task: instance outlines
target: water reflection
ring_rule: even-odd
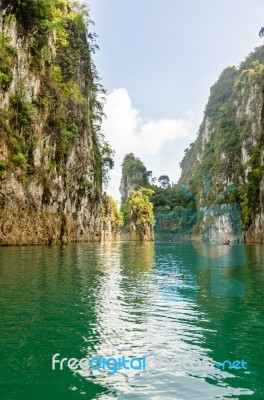
[[[96,294],[96,333],[98,340],[96,347],[91,347],[87,338],[86,356],[89,358],[101,355],[106,358],[124,355],[129,358],[146,354],[149,361],[149,368],[147,372],[139,373],[121,370],[116,374],[110,376],[108,371],[95,373],[79,371],[82,376],[111,389],[113,394],[121,398],[135,398],[135,388],[140,388],[140,398],[152,398],[158,390],[161,398],[174,398],[179,392],[178,385],[186,385],[191,393],[202,392],[204,399],[228,395],[237,396],[243,392],[248,395],[254,393],[250,389],[227,385],[227,380],[236,376],[216,368],[209,369],[205,366],[199,371],[186,370],[174,361],[189,360],[195,363],[195,360],[212,361],[221,360],[218,353],[214,353],[212,346],[207,346],[207,336],[216,335],[217,329],[212,329],[201,321],[211,321],[213,315],[208,319],[208,313],[200,305],[199,299],[202,292],[207,288],[207,296],[211,298],[221,289],[223,297],[236,295],[237,287],[230,291],[230,280],[235,272],[230,272],[230,268],[245,261],[244,249],[238,246],[220,257],[206,257],[199,252],[191,250],[190,245],[153,244],[143,244],[127,243],[113,246],[106,245],[97,255],[98,268],[104,272],[98,285],[99,289]],[[211,276],[209,280],[201,281],[199,276],[207,269]],[[229,273],[223,278],[223,266]],[[217,278],[219,286],[214,287]],[[228,282],[228,291],[224,290]],[[169,394],[166,387],[170,387]]]
[[[1,325],[1,337],[4,349],[2,359],[5,367],[2,374],[5,380],[5,398],[24,400],[54,398],[119,399],[209,399],[226,398],[243,399],[245,394],[256,400],[264,398],[262,374],[262,356],[264,323],[263,302],[264,271],[263,266],[264,246],[232,245],[223,253],[207,248],[199,248],[191,243],[116,243],[89,245],[85,244],[68,246],[0,249],[1,286],[3,318]],[[90,358],[95,356],[114,357],[124,356],[130,357],[147,355],[148,371],[122,370],[110,377],[109,372],[74,371],[51,371],[50,357],[57,352],[63,357]],[[210,368],[205,365],[199,370],[181,365],[180,360],[220,361],[242,359],[249,363],[249,371],[222,371],[216,367]]]
[[[139,244],[130,244],[124,245],[118,244],[114,245],[104,244],[97,253],[97,261],[99,269],[104,273],[98,283],[96,293],[96,304],[95,308],[96,318],[96,336],[98,340],[96,346],[92,346],[89,337],[85,338],[86,344],[86,357],[90,359],[91,357],[102,356],[106,358],[113,357],[117,358],[123,355],[129,358],[136,357],[142,357],[144,354],[144,333],[146,329],[145,325],[147,321],[146,316],[146,312],[150,289],[147,277],[150,272],[153,271],[155,259],[154,254],[154,246],[152,242],[146,246]],[[84,371],[80,370],[79,373],[88,379],[93,379],[97,382],[114,390],[121,390],[125,393],[131,385],[136,372],[123,370],[117,374],[109,376],[109,370],[104,373],[100,371],[96,372]]]

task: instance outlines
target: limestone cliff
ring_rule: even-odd
[[[121,211],[123,216],[122,239],[124,240],[141,241],[154,241],[154,235],[153,226],[154,222],[153,211],[153,206],[149,199],[149,197],[155,192],[145,188],[149,187],[149,177],[152,173],[147,170],[143,162],[132,153],[125,155],[122,165],[122,175],[120,188],[121,196]]]
[[[204,227],[211,218],[211,228],[220,225],[222,236],[226,235],[232,239],[241,238],[240,230],[232,229],[230,219],[234,212],[233,208],[236,204],[236,210],[240,209],[241,224],[237,218],[236,228],[240,224],[244,231],[246,241],[257,242],[264,242],[264,179],[263,174],[264,152],[263,132],[264,100],[264,47],[260,46],[237,68],[230,67],[223,71],[215,85],[211,89],[211,93],[205,111],[204,119],[200,128],[196,141],[189,146],[181,163],[182,174],[178,185],[188,187],[196,196],[202,215],[200,223]],[[212,209],[208,215],[208,208]]]
[[[128,201],[129,206],[130,222],[130,231],[131,235],[130,240],[135,241],[154,241],[154,234],[153,227],[154,223],[153,208],[153,204],[149,201],[149,197],[155,192],[153,190],[145,188],[141,188],[138,190],[133,192]]]
[[[67,0],[53,0],[47,3],[41,0],[20,2],[15,0],[1,2],[0,11],[0,245],[11,245],[66,243],[72,241],[101,240],[101,230],[102,153],[98,133],[98,122],[101,110],[96,95],[100,89],[94,78],[96,72],[90,59],[91,47],[87,41],[87,35],[93,38],[87,31],[85,9],[76,4],[72,6]]]
[[[132,153],[125,155],[122,165],[122,175],[120,187],[121,199],[122,202],[125,202],[134,191],[141,187],[149,186],[149,178],[150,172],[146,168],[143,162]]]
[[[101,224],[102,222],[101,230],[102,234],[101,235],[101,242],[105,243],[106,242],[120,241],[121,228],[123,221],[122,215],[118,209],[116,204],[114,200],[111,196],[104,194],[102,198],[101,213]]]

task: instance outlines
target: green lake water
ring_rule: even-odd
[[[264,400],[264,246],[258,245],[210,246],[192,243],[134,243],[124,242],[110,245],[84,244],[53,247],[22,247],[0,248],[0,284],[1,306],[0,338],[1,342],[1,377],[0,400],[106,399],[179,400],[245,399]],[[120,357],[124,355],[129,358],[147,356],[147,369],[143,371],[126,370],[122,369],[110,376],[109,371],[72,370],[65,366],[63,370],[51,368],[51,358],[56,353],[60,353],[60,358]],[[223,369],[215,364],[225,361],[245,360],[248,369]]]

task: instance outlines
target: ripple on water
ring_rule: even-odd
[[[219,257],[211,257],[209,261],[190,243],[150,243],[146,244],[123,243],[103,246],[83,244],[59,247],[9,248],[0,249],[1,288],[3,317],[1,324],[1,338],[4,349],[3,355],[6,398],[24,400],[54,398],[54,392],[60,398],[113,399],[169,400],[243,398],[247,395],[256,400],[264,399],[264,393],[262,373],[263,366],[259,358],[264,347],[264,297],[264,270],[260,255],[264,253],[259,247],[239,248],[238,259],[246,261],[238,267],[234,263],[235,249],[229,259],[233,262],[229,266],[219,262]],[[50,364],[51,355],[57,352],[66,357],[118,357],[125,354],[128,358],[146,355],[149,363],[146,371],[121,370],[112,376],[106,371],[51,371]],[[212,271],[220,271],[221,277],[239,280],[246,289],[242,297],[215,297],[212,288]],[[249,371],[225,371],[202,363],[206,361],[214,364],[230,358],[235,359],[245,359],[249,364]],[[32,393],[32,384],[38,382]]]

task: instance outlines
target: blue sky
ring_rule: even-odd
[[[257,46],[264,42],[258,36],[259,29],[264,23],[264,4],[263,0],[100,0],[87,0],[92,18],[95,22],[93,29],[98,35],[97,42],[100,48],[94,58],[98,70],[108,94],[106,109],[107,119],[103,125],[106,137],[116,150],[116,165],[111,175],[112,179],[108,190],[115,198],[119,197],[120,166],[124,153],[133,152],[144,161],[148,169],[153,171],[154,176],[168,174],[173,182],[178,180],[180,174],[179,163],[183,156],[184,149],[194,140],[203,117],[203,112],[212,86],[224,68],[231,65],[237,65]]]

